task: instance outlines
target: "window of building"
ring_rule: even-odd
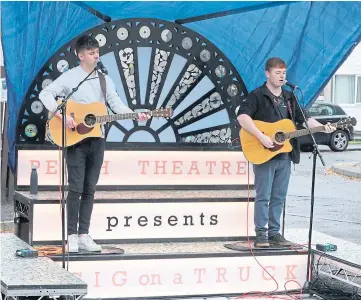
[[[339,104],[361,104],[361,75],[336,75],[334,82],[334,95],[333,102]]]
[[[334,102],[338,104],[353,104],[355,101],[355,81],[356,77],[352,75],[336,75],[335,78],[335,85]]]
[[[357,77],[357,88],[356,99],[356,103],[361,103],[361,76],[357,76],[356,79]]]

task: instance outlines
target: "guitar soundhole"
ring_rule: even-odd
[[[85,125],[89,127],[94,127],[96,123],[96,116],[93,114],[89,114],[85,116],[84,121]]]
[[[275,135],[275,141],[278,143],[284,143],[286,139],[285,134],[284,132],[277,132]]]

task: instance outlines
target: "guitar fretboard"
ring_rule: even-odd
[[[309,130],[307,129],[300,129],[302,130],[298,130],[291,132],[285,133],[287,139],[289,139],[309,134]],[[317,126],[319,127],[310,128],[310,130],[312,133],[321,132],[325,130],[325,126]],[[336,126],[336,124],[331,124],[332,126]]]
[[[113,121],[120,120],[133,119],[137,118],[137,113],[126,113],[122,114],[109,115],[97,116],[96,118],[96,122],[99,123],[111,122]]]

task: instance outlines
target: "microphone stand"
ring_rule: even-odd
[[[97,65],[90,74],[88,74],[76,87],[72,89],[72,91],[66,98],[62,99],[62,103],[58,105],[56,109],[48,120],[49,122],[53,118],[58,111],[61,111],[62,119],[62,148],[61,177],[61,195],[62,212],[61,216],[62,220],[62,266],[65,270],[65,193],[64,189],[65,185],[65,154],[66,132],[66,104],[70,97],[77,91],[81,84],[83,84],[93,73],[99,69]],[[72,130],[76,130],[74,127]]]
[[[312,150],[313,158],[312,178],[311,197],[310,222],[308,238],[308,247],[307,266],[307,270],[305,287],[309,289],[310,277],[310,265],[311,251],[312,231],[313,223],[314,201],[315,179],[316,168],[317,154],[319,157],[324,167],[325,163],[319,149],[313,134],[310,129],[307,123],[307,121],[302,108],[297,97],[295,93],[296,86],[292,88],[292,93],[296,101],[305,122],[305,125],[309,132],[311,136],[313,143],[313,152]]]

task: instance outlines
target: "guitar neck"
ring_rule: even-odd
[[[286,138],[289,139],[293,138],[310,134],[309,130],[307,129],[300,129],[302,130],[298,130],[291,132],[286,133]],[[321,132],[325,130],[325,127],[323,126],[316,126],[318,127],[310,128],[310,131],[313,133]],[[338,124],[333,123],[332,126],[336,126]]]
[[[133,119],[137,118],[137,113],[124,113],[122,114],[109,115],[97,116],[96,119],[97,123],[103,123],[115,121],[120,120]],[[151,116],[151,113],[150,114]]]

